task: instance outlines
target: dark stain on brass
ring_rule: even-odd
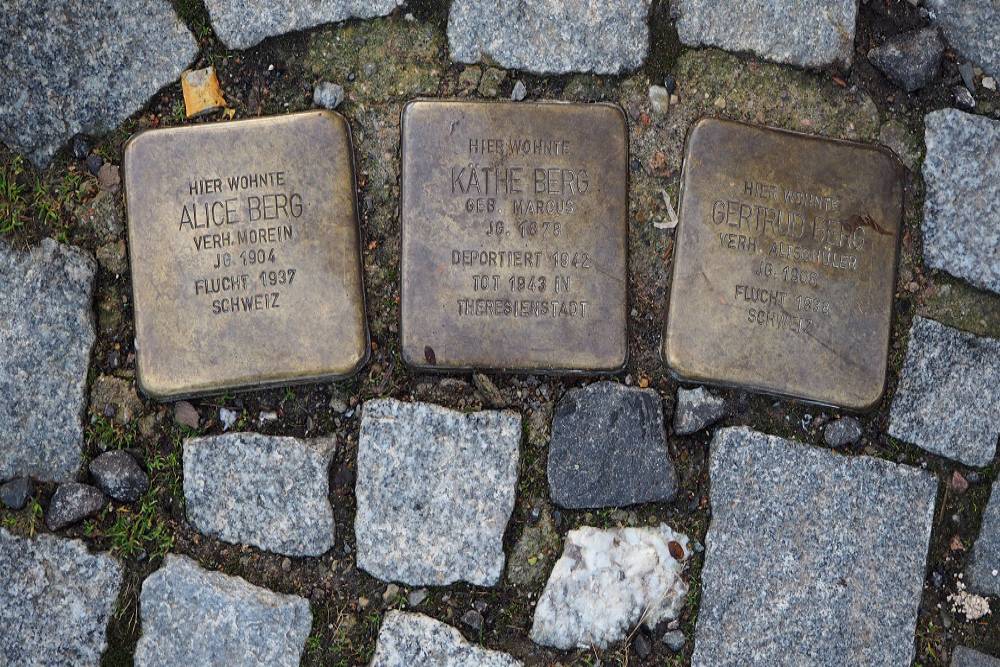
[[[362,281],[353,156],[348,122],[338,113],[315,111],[285,116],[148,131],[131,138],[124,153],[124,174],[135,321],[135,342],[139,383],[145,393],[160,400],[226,391],[338,378],[353,374],[365,363],[369,348]]]
[[[406,105],[402,115],[402,186],[400,213],[402,233],[401,308],[402,353],[409,366],[439,370],[482,368],[531,372],[596,373],[620,371],[627,359],[627,129],[621,108],[610,104],[504,103],[417,100]]]
[[[670,299],[661,353],[669,368],[681,380],[731,386],[855,410],[868,410],[878,403],[884,391],[903,199],[902,166],[887,150],[872,146],[715,119],[702,119],[692,128],[686,144]]]

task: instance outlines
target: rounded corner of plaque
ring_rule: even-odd
[[[405,121],[410,115],[414,113],[414,108],[418,108],[426,105],[428,101],[426,98],[417,98],[409,99],[404,103],[400,113],[401,121]]]
[[[129,137],[124,144],[122,149],[123,153],[123,169],[127,170],[128,165],[132,158],[132,155],[138,150],[136,147],[147,141],[149,141],[151,137],[155,138],[156,129],[148,128],[139,131]]]
[[[725,120],[709,114],[703,114],[696,119],[692,124],[689,131],[689,136],[692,136],[699,132],[705,131],[705,128],[711,128],[725,123]]]
[[[876,409],[881,402],[885,395],[887,384],[887,378],[884,373],[882,378],[871,385],[868,389],[872,390],[872,393],[867,395],[863,394],[858,397],[858,400],[849,405],[843,406],[847,409],[859,413],[869,413]]]
[[[612,358],[604,370],[605,373],[611,375],[616,375],[622,373],[627,369],[630,358],[630,356],[627,344],[622,351],[613,360]]]
[[[881,143],[874,143],[867,146],[876,153],[881,155],[891,165],[897,179],[901,181],[904,176],[906,168],[897,154],[888,147]]]
[[[681,359],[678,355],[675,347],[672,342],[668,329],[665,328],[659,351],[661,362],[675,378],[680,379],[686,376],[682,369],[683,363]]]
[[[616,102],[610,101],[597,102],[595,106],[596,106],[606,109],[619,121],[623,129],[627,134],[628,126],[627,115],[623,107]]]
[[[425,365],[422,359],[415,356],[413,346],[408,344],[405,340],[401,342],[400,353],[405,366],[412,369],[423,369]]]
[[[147,374],[143,374],[141,371],[137,373],[137,385],[140,392],[151,400],[161,403],[168,402],[174,398],[177,393],[174,388],[165,386],[154,379],[151,380]]]
[[[317,117],[322,119],[335,125],[338,130],[349,130],[349,123],[346,117],[341,113],[334,110],[326,109],[318,109],[315,110]]]
[[[366,335],[362,340],[361,347],[357,351],[342,377],[348,378],[356,376],[369,362],[371,358],[371,347],[369,337]]]

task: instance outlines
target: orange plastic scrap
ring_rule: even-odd
[[[222,109],[227,106],[214,67],[210,66],[203,69],[184,71],[181,75],[181,83],[185,107],[186,117],[190,118]]]

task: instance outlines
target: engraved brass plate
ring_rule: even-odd
[[[401,201],[402,255],[401,332],[403,357],[410,366],[427,369],[487,368],[539,372],[612,372],[623,368],[627,355],[626,317],[627,133],[623,112],[616,106],[604,104],[527,103],[490,103],[416,100],[405,107],[402,118],[402,190]]]
[[[124,172],[135,321],[135,342],[140,386],[148,395],[160,399],[341,377],[354,373],[364,362],[368,353],[352,150],[349,127],[344,118],[332,112],[318,111],[286,116],[149,131],[134,136],[125,149]]]
[[[672,285],[662,348],[664,361],[680,379],[728,385],[856,410],[866,410],[877,404],[884,390],[903,194],[901,165],[888,152],[876,147],[705,118],[690,131],[686,147]]]

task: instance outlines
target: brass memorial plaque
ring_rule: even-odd
[[[131,138],[125,150],[124,172],[135,321],[135,343],[140,386],[148,395],[160,399],[341,377],[354,373],[367,359],[368,339],[364,305],[352,148],[348,123],[338,113],[317,111],[285,116],[148,131]]]
[[[729,385],[856,410],[867,410],[879,401],[885,386],[890,326],[902,209],[902,169],[895,157],[880,148],[714,119],[702,119],[689,133],[682,176],[680,212],[669,306],[662,347],[663,360],[683,380]]]
[[[623,112],[616,105],[596,104],[418,101],[407,104],[402,117],[402,187],[400,215],[402,232],[401,350],[408,365],[426,369],[487,368],[536,372],[611,372],[623,368],[627,355],[626,319],[627,133]]]

